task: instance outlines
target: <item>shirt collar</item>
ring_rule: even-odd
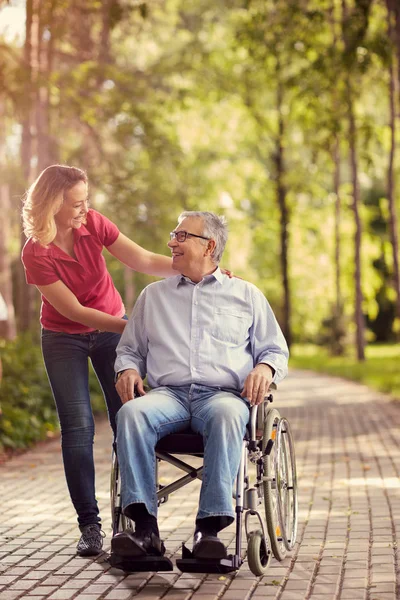
[[[47,247],[43,246],[38,242],[34,242],[32,245],[34,255],[39,256],[43,256],[60,257],[64,258],[69,255],[67,255],[54,244],[51,242]],[[77,243],[81,237],[88,236],[92,235],[83,223],[80,228],[74,230],[74,239]]]
[[[81,237],[88,236],[92,235],[83,223],[80,228],[74,230],[74,235],[76,242]]]
[[[203,277],[202,281],[207,282],[215,280],[222,285],[224,275],[222,273],[218,266],[215,271],[212,273]],[[175,280],[175,284],[177,288],[180,284],[188,283],[192,285],[198,285],[189,278],[181,274],[176,276]]]

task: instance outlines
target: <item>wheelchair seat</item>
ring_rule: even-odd
[[[156,446],[156,452],[160,452],[172,454],[182,454],[200,456],[204,456],[204,450],[203,437],[188,427],[184,430],[180,432],[170,434],[160,439]],[[257,421],[255,424],[255,436],[258,440],[262,438],[263,432],[264,422],[266,414],[266,404],[259,407],[257,413]],[[251,423],[249,418],[245,433],[244,440],[251,440]],[[272,396],[269,396],[267,400],[272,401]]]
[[[165,452],[171,454],[182,454],[199,456],[203,456],[204,450],[203,438],[201,435],[194,432],[189,428],[184,430],[184,431],[167,435],[158,442],[156,446],[156,452]]]

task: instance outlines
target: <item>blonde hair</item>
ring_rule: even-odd
[[[75,167],[60,165],[53,165],[48,167],[42,172],[31,186],[27,192],[23,203],[22,214],[23,226],[25,234],[28,238],[31,237],[34,241],[46,246],[52,242],[56,236],[57,232],[56,224],[54,218],[55,214],[59,211],[65,198],[65,193],[81,181],[87,184],[88,180],[86,173],[82,170]]]

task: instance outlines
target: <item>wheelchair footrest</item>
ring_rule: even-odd
[[[164,556],[154,556],[132,557],[133,558],[126,557],[122,557],[112,553],[109,558],[109,562],[112,567],[120,569],[126,572],[135,573],[133,572],[173,571],[173,565],[170,559]]]
[[[229,555],[225,558],[221,559],[199,559],[194,557],[191,551],[187,549],[183,543],[182,550],[182,558],[176,560],[176,565],[180,571],[184,572],[199,573],[227,573],[238,570],[242,563],[241,558],[235,555]]]

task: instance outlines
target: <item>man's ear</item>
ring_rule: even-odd
[[[205,256],[211,256],[216,246],[216,244],[215,240],[211,240],[213,239],[209,240],[206,247]]]

